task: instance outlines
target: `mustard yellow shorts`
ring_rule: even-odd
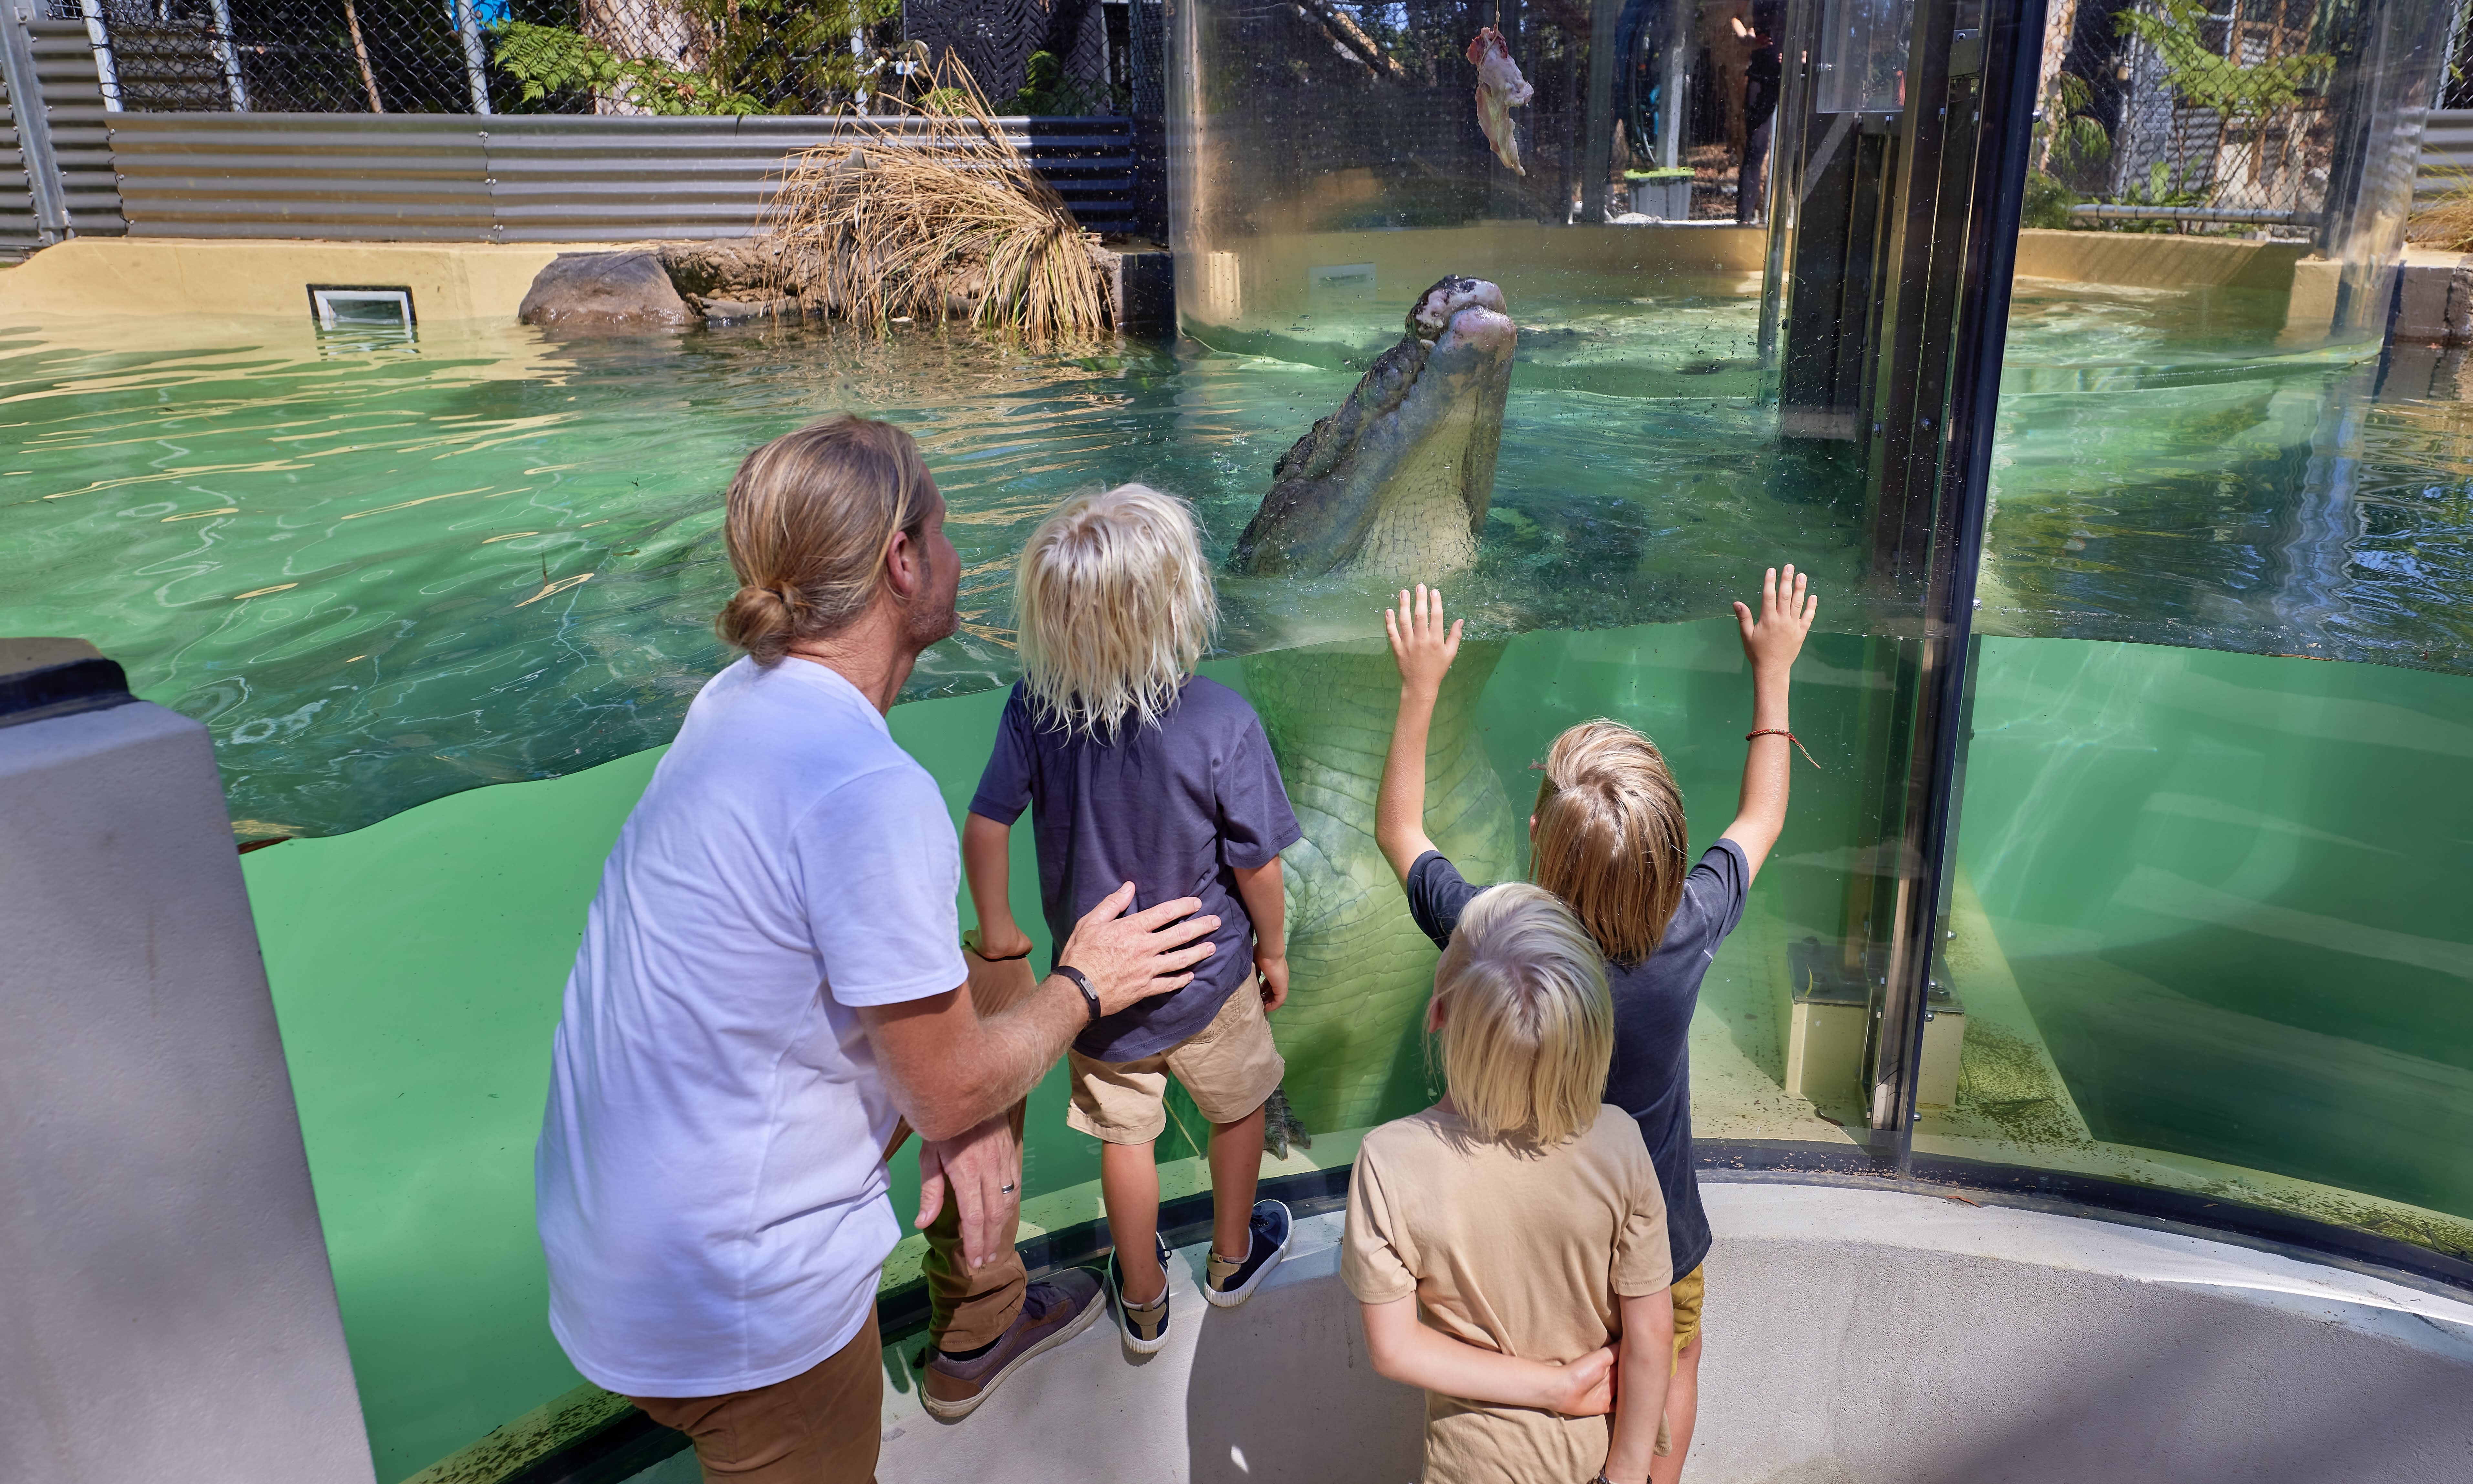
[[[1705,1288],[1705,1262],[1673,1281],[1669,1289],[1674,1320],[1673,1341],[1674,1352],[1678,1361],[1683,1352],[1699,1333]]]
[[[1173,1073],[1205,1117],[1215,1124],[1238,1121],[1261,1106],[1280,1084],[1285,1068],[1270,1033],[1256,977],[1249,973],[1208,1025],[1188,1040],[1160,1054],[1126,1063],[1102,1063],[1068,1049],[1070,1104],[1067,1116],[1068,1126],[1110,1143],[1149,1143],[1166,1130],[1167,1117],[1164,1100],[1167,1076]]]

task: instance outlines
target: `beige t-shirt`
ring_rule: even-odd
[[[1544,1152],[1477,1137],[1459,1116],[1433,1108],[1368,1133],[1354,1166],[1341,1273],[1354,1297],[1370,1304],[1416,1295],[1422,1321],[1455,1340],[1525,1358],[1567,1363],[1602,1347],[1620,1333],[1620,1298],[1656,1294],[1672,1281],[1664,1199],[1653,1164],[1633,1118],[1608,1104],[1589,1131]],[[1584,1484],[1604,1463],[1610,1434],[1607,1417],[1565,1418],[1541,1410],[1465,1401],[1429,1392],[1425,1484]]]

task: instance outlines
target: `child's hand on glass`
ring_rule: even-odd
[[[1258,946],[1254,960],[1265,1015],[1275,1012],[1284,1005],[1288,993],[1289,979],[1287,963],[1282,950]]]
[[[1756,676],[1764,673],[1776,674],[1789,669],[1799,653],[1816,614],[1817,598],[1806,595],[1807,574],[1798,574],[1789,562],[1783,569],[1769,568],[1765,574],[1760,613],[1756,618],[1751,609],[1740,601],[1733,605],[1739,623],[1742,646]]]
[[[1440,591],[1419,585],[1415,587],[1413,601],[1409,590],[1400,591],[1397,610],[1385,609],[1383,623],[1405,687],[1433,696],[1457,654],[1464,621],[1453,620],[1446,629]]]

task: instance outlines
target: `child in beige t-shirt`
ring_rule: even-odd
[[[1351,1192],[1341,1274],[1361,1306],[1370,1353],[1378,1373],[1428,1391],[1424,1484],[1580,1484],[1595,1475],[1617,1484],[1646,1480],[1671,1358],[1670,1258],[1659,1179],[1634,1119],[1599,1099],[1612,1051],[1612,1008],[1597,947],[1560,899],[1530,884],[1494,886],[1469,903],[1438,968],[1429,1027],[1439,1032],[1449,1095],[1432,1109],[1371,1131],[1359,1150]]]

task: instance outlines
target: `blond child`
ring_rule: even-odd
[[[1575,1484],[1586,1479],[1642,1480],[1657,1443],[1670,1349],[1669,1256],[1660,1178],[1634,1120],[1598,1098],[1614,1045],[1614,1015],[1598,948],[1566,905],[1540,887],[1512,882],[1467,900],[1437,969],[1428,1027],[1437,1033],[1448,1093],[1435,1107],[1368,1133],[1353,1171],[1341,1275],[1359,1304],[1374,1369],[1428,1392],[1424,1484]]]
[[[1263,1145],[1264,1105],[1285,1072],[1265,1017],[1287,994],[1280,851],[1301,836],[1259,718],[1238,694],[1192,673],[1216,626],[1215,598],[1190,511],[1180,501],[1137,484],[1068,500],[1035,530],[1019,560],[1016,592],[1022,679],[1014,689],[963,832],[964,864],[980,925],[977,951],[997,961],[1032,950],[1007,904],[1009,826],[1026,805],[1032,811],[1044,915],[1058,945],[1092,906],[1130,881],[1140,904],[1194,896],[1220,923],[1188,985],[1130,1010],[1093,1019],[1068,1050],[1069,1125],[1101,1140],[1102,1193],[1115,1250],[1108,1275],[1127,1350],[1147,1354],[1166,1344],[1169,1302],[1153,1143],[1165,1127],[1164,1083],[1173,1074],[1207,1119],[1215,1222],[1203,1296],[1217,1307],[1242,1304],[1287,1249],[1291,1215],[1281,1202],[1254,1200]]]
[[[1533,880],[1570,905],[1602,954],[1614,1007],[1614,1050],[1603,1096],[1632,1115],[1655,1162],[1666,1201],[1671,1264],[1674,1358],[1670,1376],[1660,1376],[1671,1447],[1658,1449],[1652,1484],[1672,1484],[1681,1474],[1696,1418],[1703,1262],[1713,1242],[1696,1186],[1691,1148],[1688,1034],[1703,976],[1716,949],[1741,919],[1748,889],[1782,830],[1787,814],[1791,746],[1788,705],[1791,668],[1817,611],[1805,579],[1790,565],[1765,575],[1760,612],[1734,605],[1753,682],[1753,719],[1737,816],[1714,846],[1691,866],[1683,798],[1656,746],[1634,730],[1601,719],[1566,730],[1549,752],[1530,827]],[[1438,945],[1449,944],[1480,886],[1466,882],[1425,834],[1423,819],[1427,736],[1439,684],[1457,651],[1462,625],[1444,621],[1441,593],[1420,586],[1384,618],[1402,678],[1400,708],[1378,802],[1377,840],[1407,891],[1412,917]]]

